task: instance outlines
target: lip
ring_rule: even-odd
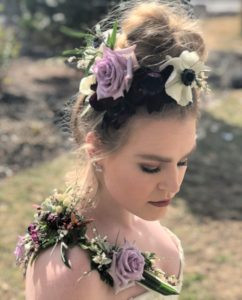
[[[166,200],[156,201],[149,201],[150,204],[156,206],[161,207],[169,205],[171,201],[171,199],[164,199]]]

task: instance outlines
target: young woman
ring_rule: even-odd
[[[182,6],[172,6],[160,1],[152,1],[131,1],[123,3],[96,27],[96,35],[92,40],[93,46],[89,45],[79,61],[87,72],[80,84],[80,95],[72,109],[71,126],[78,150],[80,163],[70,183],[78,196],[78,213],[86,219],[86,240],[79,239],[84,246],[72,244],[68,253],[69,268],[62,262],[66,260],[64,248],[68,246],[68,238],[63,244],[58,243],[42,252],[31,266],[25,258],[26,270],[26,299],[31,300],[67,299],[104,300],[112,299],[119,300],[178,299],[182,284],[184,261],[182,246],[177,236],[160,223],[166,214],[174,198],[179,191],[185,175],[189,156],[196,147],[196,127],[199,114],[199,91],[207,85],[202,72],[207,71],[203,63],[206,56],[203,38],[196,28],[194,20],[189,18]],[[52,214],[48,213],[48,224],[58,217],[69,198],[56,192],[54,200],[61,199],[64,206],[59,205]],[[34,222],[28,229],[31,242],[40,247],[40,225]],[[103,252],[95,252],[100,246],[95,239],[97,233],[110,244],[118,247],[113,253],[105,244]],[[176,294],[156,280],[164,278],[162,274],[176,280],[173,286],[171,280],[167,282],[177,290]],[[78,225],[77,216],[72,215],[71,220],[72,229]],[[49,230],[45,236],[45,246],[51,239]],[[144,253],[155,253],[155,260]],[[88,240],[96,244],[88,244]],[[154,272],[155,268],[161,272]],[[154,269],[150,268],[152,262]]]

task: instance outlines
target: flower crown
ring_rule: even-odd
[[[209,71],[208,67],[204,65],[195,51],[184,50],[179,57],[172,57],[167,55],[164,63],[160,65],[158,73],[149,68],[140,66],[137,60],[135,53],[136,45],[121,49],[115,48],[117,36],[117,20],[111,30],[101,33],[100,28],[96,26],[96,35],[86,35],[87,47],[81,50],[67,51],[62,54],[66,55],[75,54],[69,58],[69,62],[77,61],[77,67],[84,71],[84,76],[80,83],[79,92],[85,95],[85,102],[90,103],[83,112],[84,115],[90,107],[97,111],[105,111],[103,119],[102,127],[112,126],[117,129],[121,126],[128,117],[136,112],[136,107],[145,104],[149,113],[161,110],[162,104],[176,101],[177,105],[185,106],[193,102],[192,95],[192,88],[208,90],[208,86],[206,80],[205,71]]]
[[[51,255],[59,242],[60,244],[60,253],[62,260],[67,267],[71,269],[71,264],[68,258],[68,249],[76,245],[88,252],[90,259],[91,270],[83,272],[83,276],[78,279],[79,280],[93,270],[98,270],[101,280],[113,287],[116,294],[122,290],[135,285],[136,282],[163,295],[177,295],[179,293],[176,287],[181,281],[174,275],[168,276],[165,272],[155,266],[154,261],[156,257],[155,253],[149,252],[142,252],[134,245],[125,240],[121,247],[117,246],[117,237],[115,245],[111,245],[107,240],[106,236],[102,237],[96,233],[97,231],[95,227],[93,228],[94,238],[91,239],[86,235],[87,225],[93,222],[93,219],[87,219],[83,216],[79,215],[76,206],[78,200],[70,186],[65,192],[60,192],[55,189],[53,194],[39,205],[34,205],[38,211],[34,216],[34,220],[28,227],[26,234],[19,237],[17,245],[14,253],[16,257],[16,264],[23,266],[25,276],[28,264],[32,264],[42,251],[52,246]]]

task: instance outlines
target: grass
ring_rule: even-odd
[[[180,300],[205,300],[203,299],[210,300],[214,300],[216,299],[209,294],[211,293],[201,288],[201,286],[203,281],[207,279],[205,275],[200,273],[195,272],[193,273],[187,273],[183,283],[183,290],[186,291],[182,293],[180,297]]]
[[[201,21],[202,29],[204,33],[205,40],[207,44],[209,49],[214,50],[233,51],[237,52],[242,53],[242,42],[241,23],[241,19],[239,14],[234,16],[219,16],[214,18],[202,19]]]
[[[213,117],[217,119],[225,122],[230,125],[235,126],[242,127],[241,109],[242,107],[242,90],[230,90],[225,92],[221,92],[217,91],[214,98],[212,102],[213,102],[206,110],[213,115]]]
[[[24,299],[23,288],[24,288],[21,273],[19,268],[15,266],[15,262],[13,253],[15,248],[18,235],[23,235],[33,216],[34,209],[31,204],[39,203],[55,188],[61,188],[64,183],[64,174],[70,167],[70,156],[66,155],[63,155],[52,161],[48,161],[40,165],[22,172],[11,178],[6,179],[1,183],[0,194],[0,206],[1,220],[4,225],[0,227],[0,234],[1,238],[0,249],[1,254],[0,269],[5,271],[0,273],[0,299],[8,300],[19,299],[17,300]]]

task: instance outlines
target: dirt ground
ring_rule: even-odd
[[[59,128],[56,123],[61,117],[61,109],[66,101],[74,95],[78,90],[80,75],[78,71],[70,68],[63,63],[63,59],[44,59],[34,60],[28,57],[22,57],[11,62],[5,75],[0,93],[0,103],[1,107],[0,114],[0,140],[1,144],[0,153],[0,179],[10,176],[23,169],[34,165],[48,159],[52,158],[66,150],[71,148],[71,141],[64,131]]]

